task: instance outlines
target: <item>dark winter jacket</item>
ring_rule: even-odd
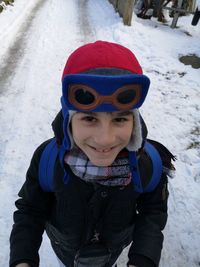
[[[38,177],[38,165],[42,151],[49,141],[45,141],[35,152],[28,170],[26,180],[22,188],[19,193],[19,198],[16,202],[17,211],[14,214],[14,224],[10,239],[11,250],[10,255],[10,267],[22,262],[27,262],[33,267],[39,266],[39,257],[38,252],[42,239],[42,235],[45,229],[51,241],[52,246],[56,254],[67,267],[73,267],[75,262],[79,262],[80,266],[86,262],[88,267],[90,266],[107,267],[112,266],[124,248],[132,242],[128,255],[130,264],[134,264],[140,267],[152,267],[158,266],[162,247],[163,239],[162,231],[165,226],[167,218],[167,199],[168,195],[167,186],[167,178],[164,172],[159,184],[153,192],[149,193],[141,194],[134,192],[132,183],[125,187],[109,187],[101,185],[95,185],[83,181],[70,172],[69,166],[65,166],[70,177],[68,183],[64,185],[63,178],[63,169],[59,161],[56,162],[54,180],[54,186],[55,192],[51,193],[43,192],[39,184]],[[143,185],[147,184],[151,176],[152,170],[151,162],[145,152],[141,151],[139,158],[139,165],[140,173]],[[61,143],[62,135],[60,124],[62,119],[59,115],[53,125],[58,144]]]

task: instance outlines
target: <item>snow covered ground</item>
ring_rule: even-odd
[[[8,7],[0,16],[0,122],[1,135],[0,146],[0,267],[8,266],[9,250],[9,236],[12,225],[12,215],[17,194],[24,180],[31,156],[36,147],[44,140],[52,136],[50,124],[60,107],[61,84],[60,80],[63,67],[67,57],[74,49],[85,43],[99,39],[117,42],[128,47],[134,51],[143,67],[144,73],[151,78],[151,88],[145,104],[141,111],[147,123],[149,130],[149,137],[162,142],[177,156],[175,179],[169,181],[170,196],[169,203],[169,217],[167,226],[164,231],[165,239],[160,267],[195,267],[200,266],[200,133],[200,69],[194,69],[189,65],[185,66],[177,60],[181,55],[194,54],[200,55],[200,23],[195,27],[191,26],[192,16],[182,17],[178,20],[178,29],[173,29],[154,20],[143,20],[133,16],[131,27],[124,26],[121,20],[107,0],[34,0],[16,0],[13,7]],[[41,267],[57,267],[58,263],[50,248],[47,238],[45,237],[40,251],[41,259]],[[119,261],[119,267],[124,267],[126,262],[126,250]],[[170,26],[172,20],[168,18]]]

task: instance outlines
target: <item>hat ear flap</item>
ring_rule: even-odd
[[[52,123],[52,128],[55,134],[56,139],[56,143],[59,145],[61,145],[64,138],[64,134],[62,130],[63,120],[62,110],[60,110],[58,114],[56,116],[53,122]],[[59,130],[59,131],[57,130],[58,128]]]
[[[142,129],[142,136],[144,141],[147,137],[148,133],[148,132],[146,124],[144,121],[143,117],[141,115],[139,111],[139,116]]]
[[[74,113],[76,113],[76,111],[69,111],[69,112],[65,114],[63,122],[63,128],[64,138],[65,142],[64,140],[65,149],[69,151],[74,145],[74,141],[72,135],[71,127],[70,122],[71,124],[71,119]]]
[[[142,128],[140,118],[140,114],[138,110],[139,109],[135,109],[131,112],[133,112],[134,122],[132,133],[129,144],[128,144],[126,148],[130,151],[138,151],[142,146],[143,141]]]

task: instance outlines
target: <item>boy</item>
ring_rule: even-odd
[[[26,180],[19,194],[20,198],[16,202],[17,210],[14,214],[14,223],[10,239],[11,248],[10,257],[10,267],[39,267],[39,257],[38,253],[44,229],[50,239],[52,247],[62,266],[73,267],[112,267],[124,248],[130,244],[127,266],[148,267],[155,267],[159,265],[163,239],[162,231],[165,226],[167,218],[167,201],[168,193],[166,172],[162,171],[161,177],[152,191],[144,192],[143,188],[151,182],[151,178],[154,171],[151,159],[143,149],[147,133],[146,127],[139,113],[138,109],[143,103],[147,94],[150,82],[148,77],[142,74],[142,70],[134,54],[126,48],[117,44],[102,41],[98,41],[83,46],[74,51],[68,59],[62,75],[62,110],[57,116],[52,125],[54,132],[59,155],[54,166],[53,185],[52,192],[45,192],[42,188],[39,176],[39,165],[42,153],[50,140],[42,144],[34,154],[28,171]],[[156,143],[165,168],[171,166],[172,155],[165,147]],[[138,172],[140,177],[138,181]]]

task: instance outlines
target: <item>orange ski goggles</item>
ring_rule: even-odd
[[[93,88],[89,86],[82,84],[73,84],[69,86],[69,88],[68,97],[69,101],[76,109],[84,111],[94,110],[95,109],[102,104],[108,103],[111,104],[119,110],[128,110],[130,109],[138,103],[141,97],[141,85],[137,84],[128,84],[121,87],[116,90],[113,94],[109,95],[101,95]]]
[[[129,75],[115,76],[91,75],[77,74],[72,75],[68,75],[64,78],[63,83],[63,95],[61,100],[64,109],[71,110],[82,111],[103,112],[110,112],[124,110],[129,110],[140,107],[144,101],[147,94],[150,82],[148,77],[144,75],[139,75],[131,74]]]

